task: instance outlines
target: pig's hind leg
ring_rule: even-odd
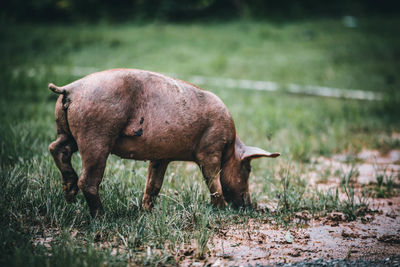
[[[150,161],[147,178],[144,196],[143,195],[142,204],[143,208],[147,210],[151,210],[154,204],[156,198],[160,190],[162,185],[165,172],[170,161],[164,160],[154,160]]]
[[[108,156],[110,152],[111,142],[108,138],[102,138],[98,136],[93,138],[94,135],[89,133],[76,140],[79,140],[78,145],[82,160],[82,169],[83,169],[78,181],[78,186],[84,194],[87,203],[89,207],[91,216],[95,217],[103,214],[103,208],[99,194],[99,186],[102,180]]]
[[[75,141],[72,137],[67,134],[59,134],[57,139],[49,145],[49,150],[56,164],[62,175],[62,182],[64,193],[65,198],[68,203],[72,202],[79,190],[77,185],[78,177],[76,173],[71,164],[71,158],[73,153],[77,151],[77,146]]]

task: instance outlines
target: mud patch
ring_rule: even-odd
[[[295,213],[293,219],[300,223],[289,227],[285,227],[272,221],[249,220],[247,223],[230,225],[214,229],[214,234],[208,241],[204,254],[199,255],[199,248],[193,240],[181,247],[175,244],[165,244],[165,250],[170,251],[180,266],[239,266],[272,265],[280,263],[293,263],[297,262],[340,259],[353,260],[358,259],[369,260],[386,259],[392,256],[400,255],[400,197],[397,190],[395,195],[387,198],[367,197],[370,212],[354,221],[348,222],[345,214],[338,212],[331,212],[320,218],[313,217],[308,211],[304,211]],[[305,172],[307,176],[310,187],[322,190],[327,190],[340,187],[341,175],[353,169],[358,174],[354,176],[358,194],[362,193],[362,189],[378,183],[376,179],[379,175],[393,179],[394,184],[399,184],[399,162],[400,151],[396,150],[382,156],[376,151],[363,151],[356,156],[336,155],[331,158],[315,158]],[[124,243],[124,237],[116,235],[113,241],[104,241],[104,237],[95,235],[95,244],[100,249],[112,249],[112,256],[122,252],[127,254],[128,262],[135,263],[135,256],[142,255],[149,257],[160,255],[162,251],[148,247],[138,247],[133,254]],[[42,231],[36,230],[33,245],[41,245],[50,249],[54,237],[61,236],[60,232]],[[197,164],[185,163],[183,167],[186,173],[192,173],[198,170]],[[272,213],[276,204],[272,201],[267,203],[259,203],[261,207]],[[79,236],[79,231],[72,229],[70,233],[71,237]]]
[[[184,266],[224,266],[273,265],[279,263],[291,263],[321,259],[329,260],[336,259],[343,259],[352,260],[359,259],[370,260],[383,259],[400,254],[400,198],[398,191],[394,191],[395,195],[387,198],[378,198],[373,195],[366,198],[369,205],[370,212],[355,221],[347,222],[345,214],[338,212],[332,212],[321,218],[312,218],[308,211],[295,213],[295,219],[302,222],[302,227],[292,227],[288,229],[270,222],[264,223],[259,221],[251,220],[245,225],[234,225],[220,230],[208,243],[209,248],[208,257],[202,261],[189,256],[179,263]],[[338,188],[342,181],[342,176],[353,170],[357,194],[365,193],[362,188],[374,188],[381,181],[384,185],[390,178],[394,185],[399,185],[399,166],[400,150],[394,150],[382,156],[378,151],[364,150],[356,155],[335,155],[330,158],[321,157],[313,159],[306,174],[310,187],[320,190],[330,190]],[[272,202],[258,204],[270,211],[275,209]]]
[[[210,253],[206,260],[197,262],[200,266],[218,262],[218,266],[246,265],[267,265],[281,263],[291,263],[308,260],[325,259],[380,259],[400,254],[400,208],[400,197],[389,199],[397,208],[392,211],[396,214],[396,219],[386,216],[387,212],[391,211],[391,206],[381,203],[373,203],[381,208],[381,212],[373,216],[369,222],[364,221],[360,219],[352,222],[346,222],[342,220],[340,215],[336,214],[330,219],[312,220],[302,228],[295,228],[287,229],[266,223],[262,224],[256,221],[251,221],[245,225],[229,227],[220,231],[209,243]],[[180,264],[189,266],[193,263],[192,259],[186,259]],[[339,220],[338,224],[329,224],[331,220],[335,221]]]

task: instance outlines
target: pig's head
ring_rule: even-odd
[[[227,157],[222,167],[220,179],[225,200],[229,203],[231,203],[236,207],[248,206],[251,204],[251,200],[249,190],[249,176],[251,169],[250,163],[252,159],[263,157],[278,157],[280,153],[270,153],[260,148],[247,146],[242,142],[238,136],[236,136],[235,144],[233,148],[227,153]]]

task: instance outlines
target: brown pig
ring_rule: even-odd
[[[111,153],[123,158],[150,161],[142,206],[150,211],[161,188],[166,169],[170,161],[194,161],[199,165],[211,194],[211,202],[217,206],[226,206],[226,201],[238,206],[245,206],[250,204],[248,180],[250,171],[250,160],[259,157],[277,157],[280,153],[271,153],[258,148],[244,145],[237,135],[231,114],[221,100],[211,92],[205,91],[189,83],[152,72],[132,69],[115,69],[92,74],[60,88],[51,83],[48,88],[60,95],[56,103],[55,114],[58,138],[50,144],[49,150],[62,175],[62,182],[66,200],[71,203],[80,188],[86,199],[93,217],[103,212],[98,190],[105,169],[107,157]],[[83,171],[79,179],[71,164],[71,155],[78,150],[81,155]]]

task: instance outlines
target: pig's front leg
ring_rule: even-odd
[[[198,163],[201,169],[211,195],[211,201],[214,206],[219,207],[223,207],[227,205],[223,195],[222,187],[220,181],[221,163],[220,158],[220,153],[215,153],[213,154],[204,154],[204,156],[200,154],[200,159]]]
[[[155,200],[162,186],[164,175],[168,165],[170,161],[164,160],[154,160],[150,161],[144,195],[142,200],[142,204],[143,208],[147,210],[151,210],[154,205]]]

